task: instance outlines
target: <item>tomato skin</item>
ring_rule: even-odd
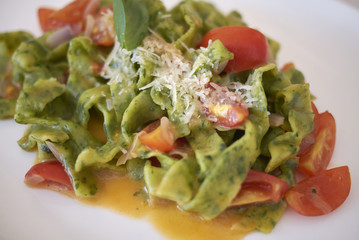
[[[314,129],[311,135],[312,138],[314,135],[314,143],[305,150],[298,154],[299,158],[298,170],[302,172],[312,176],[317,174],[326,169],[332,157],[334,150],[336,138],[336,125],[334,117],[327,111],[323,113],[317,114],[314,118]]]
[[[66,26],[70,26],[74,33],[75,34],[82,32],[83,28],[83,22],[69,22],[71,23],[60,21],[62,20],[54,19],[51,17],[54,12],[56,12],[56,10],[45,8],[39,8],[38,11],[39,24],[43,32],[45,32],[59,29]]]
[[[316,118],[319,114],[319,112],[315,104],[313,103],[315,102],[311,102],[311,104],[312,110]]]
[[[300,182],[295,186],[289,189],[285,195],[285,198],[288,204],[298,213],[305,216],[318,216],[328,214],[337,208],[345,201],[349,194],[351,186],[351,181],[349,169],[347,166],[343,166],[323,171],[315,176],[309,177]]]
[[[49,22],[49,16],[55,12],[56,10],[51,9],[47,8],[40,8],[39,7],[38,12],[39,23],[42,30],[44,32],[51,30],[52,27]]]
[[[159,121],[157,121],[149,125],[142,131],[138,134],[138,140],[143,144],[152,150],[163,152],[169,152],[173,150],[175,146],[175,133],[174,128],[170,121],[166,118],[164,117]]]
[[[255,203],[261,203],[270,201],[277,202],[283,198],[288,188],[288,183],[272,175],[266,173],[251,169],[242,185],[241,189],[236,197],[232,200],[231,206],[236,206]]]
[[[74,33],[77,34],[81,33],[84,29],[85,23],[85,19],[86,15],[95,13],[99,5],[99,0],[75,0],[64,7],[58,10],[51,9],[47,8],[38,8],[38,15],[40,26],[43,32],[55,30],[61,28],[65,26],[70,26]]]
[[[260,32],[254,29],[246,27],[240,26],[225,26],[210,30],[203,38],[200,44],[201,47],[207,47],[209,40],[215,41],[216,39],[220,40],[225,47],[234,54],[234,59],[230,60],[224,70],[224,72],[230,72],[234,73],[255,68],[266,63],[268,58],[268,43],[266,37]]]
[[[62,8],[55,12],[50,16],[51,19],[55,19],[60,21],[69,23],[72,22],[78,22],[83,20],[84,18],[84,12],[86,8],[90,2],[90,0],[76,0],[71,2]]]
[[[282,72],[292,69],[296,68],[295,67],[295,66],[293,62],[289,62],[285,64],[284,64],[280,70]]]
[[[25,183],[30,186],[33,187],[47,188],[55,190],[60,190],[69,191],[73,189],[71,181],[68,175],[65,171],[61,163],[57,161],[45,161],[47,162],[42,162],[35,165],[26,173],[25,178]]]

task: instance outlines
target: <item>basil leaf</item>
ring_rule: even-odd
[[[114,0],[113,4],[115,27],[118,39],[122,47],[130,51],[140,45],[142,41],[145,37],[147,33],[149,24],[149,15],[148,10],[144,1],[146,0]]]

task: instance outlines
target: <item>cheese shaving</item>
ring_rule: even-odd
[[[132,52],[125,49],[121,47],[119,42],[116,38],[115,44],[111,52],[105,61],[103,68],[101,72],[101,76],[106,79],[110,79],[109,84],[117,83],[120,82],[127,81],[136,77],[137,73],[131,61]]]
[[[258,99],[250,94],[251,86],[246,84],[243,84],[239,82],[226,82],[223,84],[222,85],[227,87],[230,90],[237,96],[241,96],[241,97],[248,108],[253,107],[253,105]]]
[[[179,104],[184,105],[183,111],[176,113],[184,123],[188,123],[196,113],[198,118],[201,111],[201,103],[211,101],[210,90],[207,86],[213,76],[213,73],[223,68],[223,63],[213,62],[210,57],[210,49],[212,42],[210,41],[207,48],[201,47],[194,62],[183,56],[182,52],[172,44],[168,43],[154,33],[144,39],[142,45],[131,51],[124,50],[117,41],[112,51],[106,61],[102,73],[102,77],[110,79],[109,84],[120,82],[137,77],[139,73],[134,69],[135,64],[143,65],[150,62],[155,65],[154,69],[152,73],[153,81],[138,90],[143,90],[151,88],[159,92],[169,92],[169,96],[171,100],[172,112],[178,111]],[[234,101],[244,97],[246,105],[250,106],[255,99],[245,95],[249,87],[238,83],[228,83],[225,87],[231,90],[230,96]],[[192,52],[196,50],[186,47],[187,51]]]

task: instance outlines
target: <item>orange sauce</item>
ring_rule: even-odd
[[[225,213],[211,221],[204,221],[197,215],[193,213],[181,211],[173,202],[162,200],[154,200],[150,203],[137,193],[143,191],[143,183],[140,181],[136,181],[127,176],[122,177],[105,180],[101,180],[100,192],[95,197],[91,198],[81,199],[80,201],[84,203],[108,208],[120,214],[136,218],[146,218],[153,226],[157,230],[169,239],[175,239],[198,240],[202,239],[211,240],[225,239],[232,240],[237,240],[241,239],[253,229],[247,229],[240,225],[238,218]]]
[[[140,218],[148,220],[158,232],[162,233],[167,239],[188,240],[240,240],[246,235],[254,230],[255,226],[248,225],[245,227],[240,224],[240,220],[238,216],[234,216],[227,213],[222,214],[212,221],[206,221],[201,219],[199,215],[193,213],[180,210],[175,203],[167,200],[153,199],[149,201],[142,196],[140,192],[144,193],[144,183],[141,181],[136,181],[127,175],[106,179],[100,179],[99,186],[99,191],[94,197],[79,199],[80,202],[87,204],[108,208],[120,214],[135,218]],[[91,116],[88,125],[88,129],[99,141],[104,143],[107,139],[102,127],[103,121],[102,115],[95,111],[90,111]]]

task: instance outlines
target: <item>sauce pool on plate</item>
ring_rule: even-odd
[[[241,239],[247,234],[254,230],[252,226],[239,226],[239,217],[232,216],[228,213],[223,214],[211,221],[202,220],[198,215],[178,209],[175,203],[169,201],[154,199],[149,203],[140,192],[144,192],[142,181],[137,181],[126,175],[117,177],[111,179],[101,180],[101,190],[96,196],[89,198],[83,198],[78,200],[83,203],[108,208],[121,214],[136,218],[142,218],[148,220],[153,226],[157,230],[169,239],[201,239],[214,240],[221,239],[236,240]]]

